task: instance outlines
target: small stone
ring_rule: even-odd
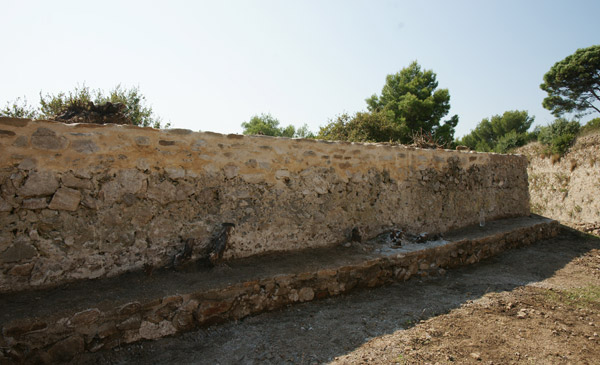
[[[75,355],[84,351],[84,347],[85,345],[83,337],[79,336],[72,336],[56,343],[48,350],[48,354],[50,355],[54,362],[66,362],[71,360]]]
[[[76,177],[70,174],[67,174],[61,177],[61,179],[62,185],[70,188],[79,189],[86,189],[90,190],[93,189],[93,183],[89,180]]]
[[[101,313],[99,309],[95,308],[91,308],[93,309],[88,309],[77,313],[72,316],[69,320],[67,324],[73,327],[84,325],[88,325],[96,322],[99,317]]]
[[[310,301],[314,298],[314,292],[312,288],[308,287],[303,287],[298,293],[298,297],[301,302]]]
[[[527,317],[527,313],[523,310],[520,310],[517,314],[517,318],[522,319],[526,318]]]
[[[48,206],[47,199],[45,198],[32,198],[28,199],[24,199],[22,204],[22,208],[31,210],[42,209],[46,208]]]
[[[11,268],[8,273],[11,275],[16,276],[20,276],[25,277],[29,276],[34,266],[33,262],[20,265],[16,265]]]
[[[476,360],[481,360],[481,356],[480,353],[474,352],[472,353],[470,353],[470,357]]]
[[[5,137],[12,137],[16,135],[17,134],[13,131],[5,130],[0,130],[0,138]]]
[[[150,169],[150,165],[147,160],[143,158],[139,158],[136,162],[136,166],[139,170],[144,171],[146,171]]]
[[[18,167],[21,170],[32,170],[36,168],[37,164],[36,160],[31,158],[27,158],[23,160],[22,160]]]
[[[38,149],[53,150],[57,150],[66,148],[68,144],[68,140],[62,136],[57,136],[56,132],[48,128],[40,127],[32,134],[31,141],[33,147]]]
[[[24,136],[18,136],[15,141],[14,140],[13,146],[18,147],[27,147],[29,143],[28,137]]]
[[[116,328],[122,331],[131,330],[136,330],[140,328],[141,324],[141,319],[139,315],[128,318],[122,322],[116,325]]]
[[[44,331],[49,327],[46,322],[41,321],[34,319],[22,319],[20,320],[12,321],[2,329],[2,334],[6,337],[20,337],[20,336],[28,333]]]
[[[139,330],[139,334],[142,338],[147,339],[155,339],[171,335],[176,333],[177,331],[171,322],[164,320],[157,324],[152,323],[147,321],[142,322]]]
[[[289,300],[295,302],[299,300],[299,295],[297,291],[296,290],[292,290],[288,296]]]
[[[227,179],[231,179],[237,176],[238,174],[239,168],[236,166],[232,164],[228,164],[230,165],[226,165],[223,169],[224,174]]]
[[[185,169],[181,168],[169,167],[165,167],[164,169],[167,174],[171,179],[176,180],[185,178],[186,173]]]
[[[187,331],[193,329],[195,326],[195,320],[192,312],[186,311],[178,311],[175,315],[172,321],[176,329],[182,331]]]
[[[136,301],[132,302],[130,302],[126,304],[125,304],[118,309],[118,314],[121,315],[131,315],[139,312],[141,308],[141,306],[140,302]]]
[[[26,197],[45,196],[54,194],[54,192],[58,189],[59,185],[58,180],[54,173],[46,171],[38,171],[30,174],[25,183],[17,192],[19,196]]]
[[[78,207],[81,200],[81,193],[77,190],[65,187],[62,187],[56,191],[48,207],[49,209],[56,210],[76,211]]]
[[[4,199],[0,198],[0,212],[8,212],[12,211],[13,207],[7,202]]]
[[[98,146],[91,140],[76,140],[71,143],[71,148],[78,152],[88,154],[96,152],[99,150]]]
[[[148,137],[143,136],[139,136],[135,138],[135,143],[140,146],[148,146],[150,143],[150,141]]]
[[[16,242],[10,247],[6,250],[0,254],[0,262],[7,263],[12,262],[16,262],[33,258],[37,254],[37,250],[31,245],[27,243],[21,242]]]

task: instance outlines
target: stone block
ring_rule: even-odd
[[[32,134],[31,139],[31,143],[33,147],[37,149],[52,150],[58,150],[66,148],[68,145],[68,140],[63,136],[58,136],[54,130],[44,127],[40,127]]]
[[[48,207],[49,209],[56,210],[76,211],[82,198],[81,193],[77,190],[65,187],[62,187],[56,191]]]
[[[19,196],[24,197],[46,196],[51,195],[55,193],[59,186],[58,180],[53,172],[47,171],[35,171],[30,174],[25,183],[17,192]]]
[[[96,323],[101,314],[100,310],[96,308],[91,308],[93,309],[88,309],[77,313],[72,316],[67,322],[68,326],[75,327]]]
[[[85,189],[89,190],[93,189],[93,184],[90,179],[85,179],[76,177],[71,174],[66,174],[61,177],[61,181],[62,185],[70,188],[79,189]]]
[[[22,208],[31,210],[42,209],[46,208],[48,206],[47,199],[43,197],[41,198],[32,198],[23,200],[22,204]]]
[[[140,326],[139,335],[144,339],[155,339],[171,335],[176,333],[177,331],[171,322],[165,320],[157,324],[146,321],[143,321]]]
[[[96,152],[99,150],[98,146],[91,140],[87,139],[85,140],[75,140],[71,142],[71,148],[78,152],[88,154]]]
[[[23,260],[27,260],[33,258],[37,254],[37,250],[31,245],[27,243],[21,242],[15,242],[12,246],[0,254],[0,262],[7,263],[14,262],[18,262]]]
[[[51,347],[48,351],[48,353],[54,362],[67,362],[71,360],[75,355],[84,351],[85,343],[83,337],[78,335],[74,335],[58,342]]]

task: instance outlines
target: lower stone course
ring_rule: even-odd
[[[375,241],[343,247],[267,256],[237,261],[211,269],[192,268],[187,272],[157,272],[148,277],[141,274],[126,276],[110,281],[89,281],[52,290],[5,295],[0,300],[1,313],[0,363],[15,361],[50,363],[68,361],[77,353],[84,351],[95,351],[137,341],[154,339],[274,309],[297,302],[304,302],[348,292],[356,288],[373,287],[408,279],[414,276],[441,275],[447,269],[474,263],[503,251],[557,235],[561,226],[555,221],[539,217],[528,217],[489,222],[485,228],[473,227],[448,234],[445,241],[410,245],[396,248]]]

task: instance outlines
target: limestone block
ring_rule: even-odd
[[[0,198],[0,212],[8,212],[12,211],[13,208],[11,204],[10,204],[6,201],[4,199]]]
[[[57,190],[52,199],[48,207],[50,209],[54,210],[58,210],[75,211],[78,207],[82,197],[80,192],[77,190],[65,187],[61,187],[61,188]]]
[[[25,209],[35,210],[36,209],[43,209],[47,207],[48,206],[47,199],[43,197],[41,198],[32,198],[23,200],[22,207]]]
[[[163,205],[165,205],[169,203],[177,200],[177,190],[175,186],[170,182],[166,180],[158,184],[151,184],[148,190],[147,194],[148,198],[152,199],[158,202]]]
[[[171,179],[176,180],[185,178],[186,173],[185,169],[178,167],[165,167],[164,169],[167,174]]]
[[[71,148],[78,152],[88,154],[96,152],[100,149],[98,147],[92,140],[86,139],[88,140],[75,140],[71,142]]]
[[[164,320],[157,324],[147,321],[143,321],[140,326],[139,333],[142,338],[147,339],[155,339],[171,335],[176,333],[177,331],[173,324],[169,321]]]
[[[67,325],[74,327],[85,325],[89,325],[95,323],[99,318],[101,313],[99,309],[93,308],[79,312],[75,314],[68,320]]]
[[[48,351],[48,353],[54,362],[66,362],[71,360],[75,355],[84,351],[85,342],[82,336],[75,335],[58,342],[51,347]]]
[[[19,196],[25,197],[46,196],[54,194],[58,188],[59,184],[55,174],[49,171],[37,171],[31,173],[27,179],[25,183],[17,192]]]
[[[10,247],[6,250],[0,254],[0,262],[6,263],[13,262],[18,262],[23,260],[27,260],[33,258],[37,254],[37,250],[30,244],[19,241],[15,243]]]
[[[90,190],[93,189],[93,183],[89,180],[76,177],[71,174],[66,174],[61,177],[61,179],[62,185],[70,188],[79,189],[86,189]]]
[[[40,127],[32,134],[31,141],[33,147],[38,149],[53,150],[58,150],[66,148],[68,144],[68,140],[63,136],[57,136],[56,132],[48,128]]]

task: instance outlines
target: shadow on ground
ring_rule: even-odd
[[[530,246],[509,251],[471,266],[452,270],[442,277],[425,277],[374,289],[362,290],[346,295],[292,306],[284,309],[247,318],[241,321],[195,331],[175,337],[138,343],[92,354],[85,354],[75,358],[72,363],[113,364],[146,363],[162,364],[181,363],[207,364],[282,363],[306,364],[326,362],[355,349],[371,338],[412,327],[417,322],[449,311],[468,301],[477,299],[489,292],[509,291],[521,286],[547,279],[572,260],[595,248],[600,248],[600,239],[584,235],[563,226],[561,234],[556,238],[539,242]]]

